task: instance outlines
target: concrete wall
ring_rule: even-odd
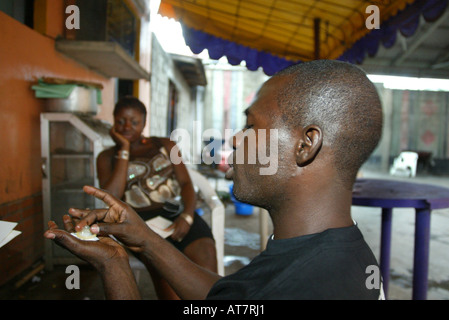
[[[440,91],[423,91],[401,90],[393,90],[385,88],[380,84],[375,84],[381,97],[384,114],[384,124],[383,135],[380,143],[369,160],[366,165],[372,168],[379,169],[383,171],[387,171],[392,163],[393,159],[398,156],[401,151],[410,150],[431,153],[434,161],[434,165],[430,171],[439,174],[449,174],[449,131],[448,127],[449,119],[449,93]]]
[[[388,171],[393,160],[402,150],[412,150],[431,153],[434,160],[434,166],[430,172],[438,174],[449,174],[449,92],[395,90],[387,89],[380,83],[375,84],[381,98],[384,117],[384,126],[381,141],[364,167],[374,170]],[[203,121],[205,128],[215,128],[224,136],[225,129],[241,129],[244,125],[245,117],[242,112],[250,105],[252,99],[262,83],[268,78],[261,72],[252,72],[240,67],[231,67],[215,62],[206,65],[206,72],[209,84],[206,89],[205,106],[203,113]]]
[[[232,67],[215,62],[211,62],[205,65],[208,82],[205,95],[205,107],[203,113],[203,121],[205,128],[213,128],[220,132],[223,137],[226,129],[231,129],[235,132],[243,128],[246,121],[246,117],[243,112],[251,103],[257,91],[260,87],[268,78],[262,71],[249,71],[245,68],[241,67]]]
[[[183,129],[187,131],[192,139],[197,112],[197,99],[196,88],[191,88],[173,62],[170,55],[164,51],[154,34],[153,33],[152,46],[152,54],[151,93],[150,116],[150,136],[170,137],[171,132],[168,132],[168,118],[169,90],[170,82],[175,86],[178,96],[176,107],[176,122],[175,129]],[[186,162],[193,162],[192,158],[196,154],[191,150],[192,142],[187,150],[182,154]]]

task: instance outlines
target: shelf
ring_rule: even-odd
[[[52,192],[58,193],[73,192],[78,192],[83,193],[83,189],[82,191],[83,186],[88,185],[92,185],[94,182],[94,177],[90,177],[84,179],[73,181],[74,180],[52,184],[51,188]]]
[[[93,153],[89,152],[87,153],[55,153],[51,154],[51,157],[54,159],[81,159],[79,158],[85,159],[89,159],[93,157]]]
[[[70,188],[61,189],[57,188],[59,189],[53,191],[53,192],[58,193],[80,193],[80,194],[84,193],[81,186],[81,188],[77,188],[69,189]]]
[[[62,53],[98,72],[108,77],[115,77],[123,79],[135,80],[144,79],[150,81],[150,74],[135,60],[118,44],[114,42],[98,41],[59,40],[56,40],[56,50]]]
[[[68,212],[69,208],[97,208],[104,207],[104,203],[82,191],[85,185],[98,186],[96,167],[96,156],[107,146],[114,143],[109,135],[110,126],[95,119],[90,115],[83,115],[75,113],[57,112],[43,112],[41,116],[41,161],[43,177],[42,182],[42,192],[44,219],[44,228],[49,220],[56,221],[62,225],[63,216]],[[45,242],[45,260],[47,268],[51,268],[54,264],[63,263],[75,263],[68,251],[60,249],[51,242]]]

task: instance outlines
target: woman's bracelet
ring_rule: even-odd
[[[180,213],[180,217],[182,217],[189,225],[190,227],[193,223],[193,219],[191,215],[190,217],[190,215],[186,213],[182,213],[181,215]]]
[[[117,154],[116,158],[125,160],[129,160],[129,151],[127,150],[119,150],[118,154]]]

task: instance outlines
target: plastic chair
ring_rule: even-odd
[[[224,276],[224,241],[225,219],[225,208],[223,204],[220,200],[214,188],[210,184],[207,178],[195,170],[189,168],[188,170],[193,184],[197,187],[206,204],[211,211],[211,228],[215,241],[217,256],[217,266],[218,274]]]
[[[390,175],[405,175],[409,177],[415,177],[417,168],[418,158],[418,153],[409,151],[404,151],[399,154],[399,156],[395,158],[392,166],[390,169]]]

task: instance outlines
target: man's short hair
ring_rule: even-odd
[[[323,130],[323,144],[331,147],[334,157],[335,165],[342,181],[347,187],[351,188],[359,169],[374,150],[380,139],[382,132],[382,111],[380,99],[375,87],[360,68],[345,62],[329,60],[318,60],[294,65],[285,69],[272,77],[290,76],[294,77],[278,93],[277,100],[283,119],[291,127],[305,127],[312,124],[317,125]]]

